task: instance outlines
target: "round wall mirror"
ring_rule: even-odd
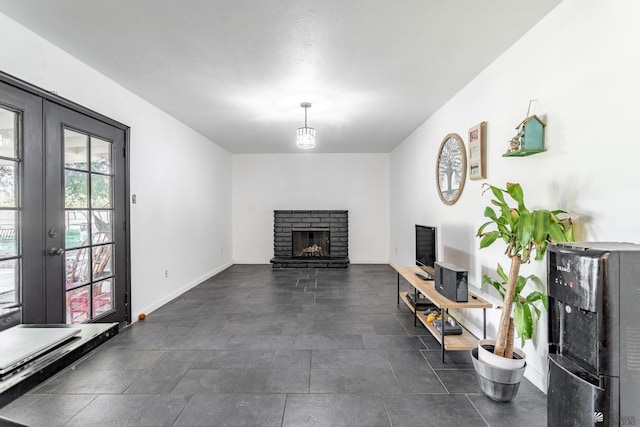
[[[443,203],[450,205],[454,204],[459,198],[462,192],[466,178],[466,152],[463,141],[459,135],[453,133],[447,135],[443,140],[440,146],[437,158],[436,167],[436,183],[439,196]]]

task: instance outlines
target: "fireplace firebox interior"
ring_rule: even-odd
[[[330,234],[329,230],[323,229],[312,229],[308,230],[292,230],[292,257],[323,257],[330,256]]]

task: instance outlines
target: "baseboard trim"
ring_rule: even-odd
[[[143,313],[147,315],[168,303],[198,285],[225,270],[233,265],[233,262],[229,262],[203,275],[178,289],[152,304],[135,313],[132,320],[132,324],[138,321],[138,316]]]

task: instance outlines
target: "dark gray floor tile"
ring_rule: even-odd
[[[303,313],[303,307],[299,305],[285,304],[270,304],[256,303],[251,306],[249,314],[253,315],[256,314],[281,313]]]
[[[373,313],[376,314],[391,314],[395,313],[395,309],[386,302],[379,302],[374,304],[353,305],[351,309],[352,312],[364,315]],[[389,333],[384,331],[381,333]]]
[[[351,305],[356,306],[363,307],[367,309],[371,310],[371,307],[379,306],[385,310],[389,310],[390,306],[389,301],[384,300],[374,293],[365,291],[356,293]]]
[[[482,392],[480,388],[475,370],[449,369],[436,369],[435,372],[442,382],[449,393],[480,393]]]
[[[192,365],[192,369],[216,369],[235,368],[239,369],[256,368],[270,368],[275,352],[274,350],[222,350],[220,351],[210,351],[202,352],[196,361]]]
[[[93,401],[77,415],[70,420],[67,426],[133,426],[137,427],[172,426],[191,397],[187,395],[164,395],[160,396],[154,395],[101,395]]]
[[[426,349],[425,345],[419,337],[403,335],[363,335],[362,338],[366,349]]]
[[[384,370],[371,368],[352,369],[344,368],[320,369],[311,368],[311,378],[310,393],[331,393],[364,394],[402,393],[402,390],[392,370],[388,368]]]
[[[282,325],[282,329],[281,333],[284,335],[305,335],[313,333],[316,321],[309,317],[304,318],[284,321]]]
[[[185,317],[183,315],[181,319],[174,319],[170,322],[154,322],[153,317],[155,316],[150,316],[143,321],[138,322],[125,329],[121,330],[119,334],[124,335],[128,334],[137,335],[149,334],[150,335],[158,334],[179,333],[188,333],[199,322],[191,320],[181,320]]]
[[[382,369],[389,369],[390,367],[386,354],[383,350],[345,350],[313,350],[312,353],[311,367],[315,369],[350,369],[357,370],[365,368]]]
[[[188,350],[184,351],[180,350],[174,350],[172,351],[166,351],[164,355],[157,361],[156,366],[166,363],[183,362],[194,362],[198,358],[202,351]]]
[[[350,306],[334,306],[320,305],[312,304],[314,305],[309,305],[295,306],[300,308],[302,313],[318,314],[335,313],[348,313],[352,311]]]
[[[284,350],[276,350],[272,360],[271,367],[309,369],[311,366],[312,351],[308,350]]]
[[[297,269],[291,268],[287,268],[285,269],[273,269],[271,270],[274,277],[278,279],[278,280],[287,279],[293,278],[296,279],[300,276],[300,271]]]
[[[409,426],[439,427],[444,426],[487,426],[483,419],[465,395],[437,394],[413,394],[409,395],[386,395],[382,397],[391,422],[394,427]]]
[[[263,305],[276,304],[280,305],[285,304],[292,304],[292,293],[288,292],[286,293],[273,293],[265,294],[261,295],[253,294],[249,296],[246,301],[247,304],[261,304]]]
[[[124,392],[127,394],[155,394],[170,393],[175,387],[177,383],[181,380],[192,364],[192,361],[167,361],[158,364],[153,368],[140,375],[136,381]]]
[[[354,322],[361,319],[358,315],[353,313],[349,310],[326,310],[323,309],[306,315],[311,318],[316,322],[320,323],[333,322]]]
[[[270,321],[266,320],[258,322],[245,320],[228,321],[219,332],[222,335],[268,335],[281,334],[282,332],[283,322],[279,321]]]
[[[182,376],[172,390],[173,393],[182,394],[193,393],[198,394],[221,393],[230,393],[235,392],[242,381],[245,374],[246,369],[240,368],[223,368],[221,369],[190,369]]]
[[[285,394],[213,394],[211,395],[194,395],[187,404],[175,423],[174,427],[185,426],[199,426],[260,427],[281,426],[285,403]]]
[[[310,278],[299,278],[296,283],[296,287],[299,289],[306,289],[304,288],[311,290],[315,289],[317,284],[317,279],[314,277]]]
[[[305,291],[301,292],[294,292],[291,300],[291,304],[314,304],[316,297],[316,293],[312,291]]]
[[[401,388],[404,393],[441,393],[446,391],[440,380],[436,375],[430,365],[423,358],[419,350],[387,350],[386,353],[398,382]]]
[[[362,335],[296,335],[295,348],[298,349],[363,349],[364,347]]]
[[[329,295],[319,292],[317,292],[316,297],[315,304],[323,306],[354,306],[353,302],[356,301],[355,297],[349,297]]]
[[[373,328],[376,335],[407,335],[406,331],[397,319],[393,312],[386,314],[368,312],[367,315],[367,319]]]
[[[540,395],[543,394],[541,391],[528,380],[525,378],[523,378],[519,386],[518,390],[518,394],[523,394],[521,395],[530,394],[536,394]]]
[[[414,317],[413,313],[402,313],[396,311],[395,316],[402,327],[408,335],[426,335],[430,333],[427,330],[418,320],[414,326]]]
[[[473,364],[471,359],[470,352],[466,350],[462,351],[445,351],[444,363],[442,360],[442,354],[439,348],[436,350],[422,351],[423,355],[429,363],[434,369],[473,369]]]
[[[375,395],[310,395],[288,395],[284,417],[283,426],[288,427],[310,426],[319,427],[377,427],[389,426],[390,424],[380,397]]]
[[[190,319],[198,318],[202,315],[207,314],[209,306],[180,302],[176,301],[168,304],[151,313],[145,318],[145,322],[152,323],[163,323],[179,321],[184,321],[185,317],[184,312],[190,312]]]
[[[526,427],[547,426],[547,400],[546,396],[540,393],[536,395],[519,394],[510,402],[496,402],[490,399],[483,394],[473,395],[467,395],[470,400],[491,427]]]
[[[198,286],[186,292],[183,296],[183,298],[203,299],[210,300],[219,300],[223,299],[228,295],[224,292],[220,292],[220,290],[214,287],[204,286]]]
[[[240,335],[236,336],[232,336],[226,344],[224,350],[250,350],[273,349],[293,349],[295,345],[295,335],[260,335],[256,336],[250,335]]]
[[[69,369],[58,374],[45,383],[38,387],[35,392],[39,394],[90,394],[113,393],[122,393],[136,381],[146,371],[142,370],[109,370],[77,369]]]
[[[367,315],[367,319],[371,322],[381,325],[389,324],[400,323],[396,317],[395,309],[392,313],[384,313],[382,314],[374,313]],[[391,302],[387,300],[387,305],[394,305],[389,303]]]
[[[231,336],[215,335],[193,335],[189,334],[185,335],[172,335],[174,334],[165,336],[158,342],[154,348],[166,350],[219,350],[224,348],[230,337]]]
[[[286,367],[279,366],[268,369],[247,369],[238,383],[235,392],[242,393],[309,393],[310,371],[308,366],[303,368],[297,367]]]
[[[203,368],[189,370],[180,380],[173,391],[177,393],[191,392],[196,393],[241,392],[252,393],[305,393],[309,391],[309,384],[311,352],[307,350],[285,350],[273,351],[235,351],[207,352],[194,364],[194,368]]]
[[[106,369],[111,370],[132,370],[149,369],[160,359],[164,356],[165,352],[161,351],[122,350],[108,350],[91,353],[93,354],[89,357],[85,359],[77,366],[82,369],[102,370]]]
[[[330,320],[315,320],[313,327],[313,334],[322,335],[329,335],[336,334],[343,335],[347,334],[358,335],[365,334],[369,335],[375,333],[374,327],[370,324],[363,320],[336,320],[332,319]]]
[[[233,315],[230,321],[236,323],[241,323],[247,325],[252,325],[254,326],[259,323],[278,324],[282,324],[288,322],[295,322],[302,321],[309,318],[302,313],[290,310],[279,310],[277,311],[258,313],[252,312]],[[259,328],[255,329],[259,331]]]
[[[424,335],[419,335],[419,336],[421,340],[425,345],[427,349],[432,350],[436,350],[440,351],[441,349],[441,344],[437,341],[435,337],[425,330]]]
[[[204,322],[196,324],[188,333],[193,336],[203,335],[206,336],[215,335],[219,334],[221,330],[227,322],[228,320],[218,321]]]
[[[160,350],[161,344],[165,339],[166,334],[118,334],[118,335],[110,339],[99,347],[99,351],[112,350]]]
[[[315,289],[316,295],[320,295],[324,298],[329,298],[336,299],[340,298],[347,299],[355,299],[357,291],[349,287],[340,286],[338,287],[334,286],[326,287],[323,286]]]
[[[0,409],[0,415],[30,427],[51,427],[62,426],[67,422],[97,397],[93,395],[47,395],[27,394]]]
[[[227,314],[248,313],[252,310],[253,305],[246,302],[246,297],[227,297],[224,301],[220,301],[213,304],[210,303],[205,306],[198,307],[198,310],[193,310],[193,307],[186,306],[182,307],[177,307],[175,311],[182,312],[183,317],[186,315],[183,313],[189,313],[190,316],[194,316],[200,318],[212,313],[219,314]]]

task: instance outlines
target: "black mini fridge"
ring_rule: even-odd
[[[548,426],[599,426],[640,425],[640,245],[625,243],[595,243],[571,243],[550,245],[548,255],[549,337],[548,407],[547,405]]]

